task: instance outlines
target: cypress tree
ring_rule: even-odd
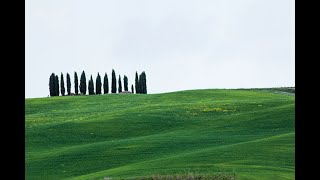
[[[51,98],[52,95],[52,90],[51,92],[52,87],[51,76],[53,75],[50,75],[49,80],[49,85],[48,83],[49,89],[49,94]]]
[[[136,71],[135,80],[135,86],[136,94],[140,93],[139,92],[139,83],[138,74]]]
[[[94,91],[94,84],[92,76],[92,74],[88,84],[88,89],[89,95],[94,95],[95,94]]]
[[[64,96],[65,96],[65,92],[64,79],[62,72],[61,74],[61,75],[60,81],[61,79],[60,84],[61,82],[60,86],[61,90],[61,95]]]
[[[118,84],[119,82],[118,91],[120,94],[122,91],[121,77],[119,74]]]
[[[74,72],[74,82],[75,94],[78,95],[79,94],[78,91],[78,86],[79,88],[78,81],[78,77],[76,72]]]
[[[112,68],[112,78],[111,91],[112,93],[116,93],[117,88],[116,87],[116,75],[114,70]]]
[[[55,96],[59,96],[59,79],[57,74],[55,77]]]
[[[80,85],[79,89],[80,87],[80,92],[85,95],[86,93],[86,87],[87,89],[86,84],[86,79],[85,72],[83,71],[80,78]]]
[[[139,81],[138,79],[139,84],[138,82],[139,86],[139,94],[143,94],[143,84],[142,80],[143,82],[142,75],[141,73],[139,76]]]
[[[90,92],[91,86],[91,80],[89,78],[88,85],[88,95],[91,95],[91,90]]]
[[[131,92],[134,93],[134,90],[133,83],[131,87]]]
[[[50,76],[49,81],[49,89],[50,95],[51,97],[56,95],[55,90],[55,75],[53,72]]]
[[[145,90],[145,94],[147,94],[147,86],[146,73],[144,71],[144,82]]]
[[[101,94],[101,78],[99,74],[99,72],[96,79],[96,94]]]
[[[124,75],[124,91],[128,91],[128,80],[127,76]]]
[[[103,83],[104,90],[104,94],[107,94],[109,91],[108,78],[107,74],[105,72],[104,81],[104,85]]]
[[[71,95],[71,85],[70,76],[67,72],[67,94],[70,95]]]
[[[141,75],[141,82],[142,90],[142,94],[147,94],[147,90],[146,79],[146,75],[144,71],[143,71]]]
[[[88,95],[91,95],[91,80],[89,78],[88,85]]]

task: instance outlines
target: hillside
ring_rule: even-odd
[[[139,95],[135,94],[111,94],[95,96],[73,96],[27,99],[25,103],[26,155],[26,179],[102,179],[106,177],[128,178],[158,174],[172,174],[184,172],[196,172],[201,173],[216,172],[235,173],[238,179],[294,179],[295,159],[295,130],[294,115],[295,103],[294,96],[289,93],[278,93],[274,90],[253,90],[194,90],[160,94]]]

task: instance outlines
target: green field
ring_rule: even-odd
[[[160,94],[113,94],[90,96],[72,96],[26,99],[25,104],[26,153],[25,166],[26,179],[104,179],[104,177],[119,178],[130,178],[160,174],[180,174],[192,172],[207,174],[219,172],[227,174],[234,173],[237,179],[295,179],[295,96],[291,93],[284,93],[273,89],[261,90],[254,89],[250,90],[194,90]]]

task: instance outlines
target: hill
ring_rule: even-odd
[[[295,103],[293,93],[278,93],[279,91],[270,89],[264,90],[253,89],[249,90],[194,90],[160,94],[111,94],[95,96],[71,96],[44,98],[26,99],[25,103],[26,155],[25,163],[26,171],[26,179],[101,179],[105,177],[118,178],[129,178],[159,174],[173,174],[187,172],[207,173],[213,172],[234,173],[237,179],[294,179],[295,159],[295,130],[294,115]]]

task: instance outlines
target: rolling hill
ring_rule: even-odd
[[[174,174],[186,172],[209,173],[221,172],[235,174],[237,179],[294,179],[295,165],[295,98],[293,93],[279,91],[275,89],[252,89],[220,90],[193,90],[159,94],[113,94],[89,96],[72,96],[25,99],[25,142],[26,148],[25,171],[26,179],[104,179],[104,177],[119,178],[130,178],[160,174]]]

